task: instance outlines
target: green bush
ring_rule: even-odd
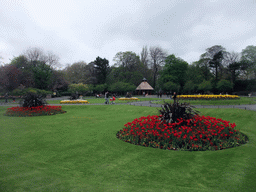
[[[96,93],[101,93],[106,91],[107,89],[107,84],[99,84],[94,87],[94,91],[98,92]]]
[[[135,86],[129,83],[127,83],[119,81],[120,82],[113,83],[115,84],[110,85],[109,90],[109,91],[121,94],[124,93],[122,94],[126,94],[126,92],[130,92],[135,90],[136,88]]]
[[[217,84],[217,88],[219,92],[231,92],[233,88],[233,87],[232,83],[226,80],[220,80]]]
[[[59,92],[61,96],[71,96],[71,92],[67,91],[62,91],[64,92]]]
[[[163,89],[164,91],[169,92],[170,91],[175,92],[179,92],[180,88],[180,85],[177,84],[172,82],[166,82],[165,84],[164,82]]]
[[[184,92],[189,94],[194,93],[197,88],[197,85],[192,82],[193,81],[189,81],[187,82],[186,82],[183,88],[183,90]]]
[[[44,97],[46,97],[46,95],[51,94],[52,94],[52,91],[48,91],[34,88],[29,87],[29,88],[22,89],[18,89],[18,88],[13,90],[9,95],[16,96],[24,96],[29,93],[33,93],[41,95]]]
[[[203,81],[202,83],[198,85],[198,91],[205,93],[210,92],[212,89],[212,85],[210,81]]]
[[[68,90],[69,92],[74,93],[78,92],[80,94],[84,94],[89,91],[89,86],[85,84],[81,83],[77,84],[70,84]]]
[[[23,95],[23,91],[22,90],[17,88],[18,89],[14,89],[11,93],[10,95],[15,96],[22,96]]]

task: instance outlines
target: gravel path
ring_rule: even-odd
[[[217,106],[211,105],[192,105],[195,106],[197,108],[235,108],[248,110],[252,110],[256,111],[256,105],[215,105]],[[138,106],[142,106],[157,107],[161,107],[161,104],[154,104],[149,101],[145,101],[143,102],[134,102],[129,104],[131,105]]]

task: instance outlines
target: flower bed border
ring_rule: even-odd
[[[197,151],[220,150],[239,146],[248,142],[248,137],[244,134],[239,131],[234,129],[236,125],[228,121],[207,116],[207,117],[198,115],[191,119],[186,120],[180,119],[174,123],[166,123],[160,120],[161,116],[155,115],[151,116],[137,118],[132,121],[125,124],[123,129],[117,132],[116,137],[119,139],[132,144],[156,148],[172,150]]]
[[[118,100],[124,101],[129,100],[139,100],[139,99],[135,97],[130,97],[132,98],[119,98]]]
[[[88,104],[90,103],[86,100],[64,100],[60,101],[60,104]]]
[[[177,98],[180,99],[201,100],[206,100],[213,99],[217,100],[228,99],[240,99],[240,97],[236,95],[178,95]]]
[[[58,114],[62,114],[67,112],[63,110],[62,111],[62,106],[54,106],[46,105],[44,106],[30,107],[14,107],[8,108],[5,114],[3,115],[7,116],[22,117],[42,116],[53,115]]]

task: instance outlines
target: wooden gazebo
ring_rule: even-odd
[[[150,83],[148,83],[146,78],[143,78],[142,82],[141,83],[136,89],[137,95],[144,95],[146,94],[151,95],[153,90],[155,90],[148,84]]]

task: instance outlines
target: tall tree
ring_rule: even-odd
[[[153,88],[157,87],[156,86],[157,77],[158,73],[163,65],[164,65],[164,62],[166,58],[167,54],[161,47],[150,47],[149,52],[149,53],[151,60],[151,66],[153,73]]]
[[[218,71],[221,66],[221,62],[223,58],[223,53],[224,52],[220,51],[218,52],[217,52],[209,62],[210,65],[209,66],[214,69],[215,81],[216,82],[217,82],[219,77],[218,76]]]
[[[94,62],[90,62],[86,67],[86,84],[96,85],[97,83],[97,78],[95,72],[96,74],[95,70],[95,66]]]
[[[71,65],[69,65],[64,69],[66,77],[69,83],[78,84],[78,83],[82,83],[86,84],[87,76],[86,77],[87,71],[87,63],[83,61],[78,61],[80,62],[76,62]]]
[[[141,53],[140,54],[140,58],[141,62],[144,66],[148,67],[149,61],[149,55],[147,46],[144,46],[142,49]]]
[[[26,50],[23,55],[27,58],[28,61],[35,65],[37,62],[34,61],[40,61],[45,63],[51,67],[54,67],[59,65],[59,57],[53,53],[54,52],[48,51],[46,54],[43,50],[43,49],[37,47],[33,47]]]
[[[114,67],[116,67],[112,73],[115,73],[114,77],[115,75],[117,81],[119,80],[124,82],[129,83],[136,85],[138,85],[141,81],[143,79],[143,75],[141,72],[143,68],[141,61],[140,63],[140,58],[135,53],[128,51],[126,52],[118,52],[115,56],[113,60],[115,61],[115,63]]]
[[[23,55],[21,55],[17,57],[14,57],[11,61],[10,65],[14,66],[18,69],[22,71],[21,82],[22,85],[26,87],[33,87],[34,85],[33,68],[33,67],[26,57]]]
[[[7,91],[11,91],[17,88],[21,83],[21,78],[22,72],[14,66],[7,64],[8,65],[1,66],[0,69],[0,88],[1,86],[3,90]]]
[[[247,74],[248,78],[255,78],[256,76],[256,46],[251,45],[249,46],[248,46],[244,49],[242,51],[242,56],[241,60],[242,60],[244,70],[246,67],[247,69]]]
[[[225,57],[225,61],[227,65],[227,71],[230,76],[231,83],[234,85],[236,80],[240,73],[241,66],[240,59],[240,55],[239,53],[231,52],[232,53],[227,52]]]
[[[50,66],[41,61],[33,61],[35,65],[35,67],[33,67],[33,71],[34,77],[35,87],[39,89],[49,89],[50,84],[53,73],[53,72]]]
[[[12,59],[10,64],[18,69],[22,71],[22,73],[21,84],[25,86],[26,87],[33,87],[41,89],[48,89],[51,87],[53,67],[57,66],[59,58],[51,52],[48,52],[46,55],[43,50],[35,47],[36,48],[30,48],[25,51],[24,54],[19,56]]]
[[[142,49],[141,53],[140,54],[140,60],[142,64],[142,70],[140,72],[142,73],[143,77],[145,77],[150,85],[151,84],[153,83],[153,75],[152,70],[150,66],[150,57],[149,52],[147,46],[144,46]]]
[[[166,58],[165,63],[166,63],[161,74],[160,81],[162,85],[163,85],[168,82],[172,82],[178,85],[182,88],[184,85],[186,81],[186,75],[188,67],[188,63],[180,58],[176,58],[174,54],[173,54],[171,55],[170,55]]]
[[[201,72],[202,72],[203,79],[207,81],[211,79],[212,78],[212,74],[210,70],[209,61],[209,60],[204,58],[200,58],[199,61],[196,61],[195,64],[199,67],[200,71]]]
[[[48,65],[52,67],[56,67],[60,66],[59,59],[60,59],[59,56],[55,55],[53,52],[49,51],[46,53],[46,61],[45,61],[47,65]]]
[[[50,84],[50,89],[53,90],[59,90],[66,91],[68,88],[69,83],[68,82],[65,78],[64,75],[64,71],[58,70],[53,70],[53,72]]]
[[[209,66],[212,70],[212,72],[214,75],[215,79],[215,83],[217,83],[218,79],[219,79],[218,72],[222,73],[221,68],[222,70],[222,62],[226,52],[225,53],[225,48],[219,45],[215,45],[207,49],[205,53],[201,55],[200,60],[202,59],[207,62],[208,62]]]
[[[140,63],[139,56],[136,55],[136,53],[129,51],[125,52],[118,52],[115,56],[113,60],[117,63],[114,64],[116,65],[123,68],[124,71],[132,70],[133,71],[139,64]]]
[[[109,65],[109,61],[106,59],[105,58],[103,59],[99,57],[98,56],[94,62],[95,74],[95,75],[97,79],[97,84],[105,84],[106,82],[107,74],[108,76],[110,66]]]
[[[198,62],[194,62],[190,65],[188,65],[188,69],[186,74],[187,80],[187,81],[191,81],[195,84],[199,84],[204,80],[208,80],[210,76],[209,74],[210,74],[209,68],[207,71],[207,68],[203,68],[206,67],[199,62],[201,61],[196,61]]]
[[[23,55],[28,59],[28,61],[32,62],[33,61],[45,61],[46,59],[46,58],[42,49],[40,48],[35,47],[33,48],[29,48],[25,51]]]

